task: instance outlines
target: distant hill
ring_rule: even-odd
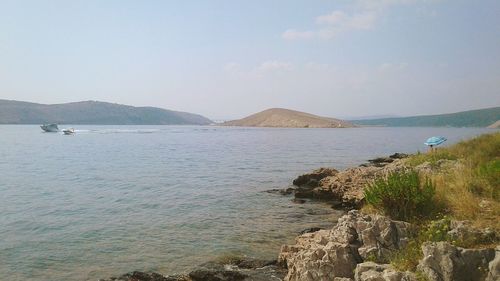
[[[114,125],[204,125],[212,123],[210,120],[200,115],[163,109],[152,107],[138,107],[95,101],[86,101],[70,103],[49,105],[9,100],[0,100],[0,124],[41,124],[46,123],[69,124],[91,124]]]
[[[260,127],[282,127],[305,128],[339,128],[354,127],[354,125],[345,121],[337,119],[318,116],[307,113],[285,109],[279,108],[271,108],[238,120],[230,121],[223,123],[224,126],[237,126]]]
[[[358,125],[373,126],[388,126],[392,127],[405,126],[439,127],[449,126],[452,127],[486,127],[492,124],[498,120],[500,120],[500,107],[495,107],[493,108],[481,109],[447,114],[433,115],[428,115],[407,117],[389,118],[362,120],[351,120],[350,122]]]
[[[488,128],[497,129],[499,129],[500,127],[500,120],[499,120],[494,123],[488,126]]]

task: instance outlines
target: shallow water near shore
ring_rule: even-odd
[[[135,270],[174,273],[186,271],[198,264],[221,255],[243,254],[259,258],[276,258],[281,244],[292,241],[298,232],[308,227],[332,225],[342,212],[333,210],[321,203],[309,202],[301,205],[292,203],[291,198],[265,192],[270,189],[287,187],[296,176],[322,166],[340,169],[360,164],[371,158],[399,152],[413,153],[427,150],[423,143],[429,136],[440,135],[448,138],[448,144],[493,130],[474,128],[382,128],[312,129],[233,128],[204,126],[75,126],[76,135],[64,136],[58,133],[42,133],[38,126],[2,125],[0,132],[0,280],[92,280],[118,275]]]

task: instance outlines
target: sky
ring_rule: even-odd
[[[52,104],[88,100],[95,100],[139,106],[153,106],[201,114],[209,118],[222,120],[238,118],[272,107],[283,107],[331,117],[345,118],[386,115],[403,116],[445,113],[496,106],[500,106],[500,0],[306,0],[196,1],[108,0],[0,0],[0,98]]]

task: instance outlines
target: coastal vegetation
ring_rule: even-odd
[[[471,140],[461,142],[452,146],[440,149],[434,152],[413,155],[405,160],[411,170],[392,173],[386,177],[377,179],[365,188],[365,197],[368,207],[363,210],[367,212],[380,211],[394,219],[416,222],[411,241],[407,246],[391,255],[389,259],[392,265],[399,270],[404,271],[408,270],[415,271],[419,262],[422,258],[422,245],[426,242],[438,242],[445,241],[459,247],[475,248],[495,245],[497,238],[495,234],[500,232],[500,132],[480,136]],[[452,221],[468,220],[473,228],[486,229],[490,235],[479,232],[464,236],[456,237],[450,235]]]
[[[376,209],[381,211],[392,218],[406,221],[428,216],[436,204],[434,203],[435,188],[434,184],[429,178],[421,179],[417,171],[413,170],[398,172],[392,172],[385,178],[378,178],[365,189],[365,199],[367,203],[371,205]]]
[[[494,108],[479,109],[447,114],[414,116],[408,117],[400,117],[384,118],[361,120],[352,120],[351,122],[357,125],[374,126],[405,127],[419,126],[420,127],[484,127],[491,126],[500,119],[500,107],[492,107]]]

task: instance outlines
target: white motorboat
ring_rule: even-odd
[[[69,129],[64,129],[63,132],[65,135],[71,135],[75,133],[75,130],[72,128],[67,128]]]
[[[56,124],[44,124],[40,126],[43,131],[48,132],[58,132],[59,130],[58,125]]]

